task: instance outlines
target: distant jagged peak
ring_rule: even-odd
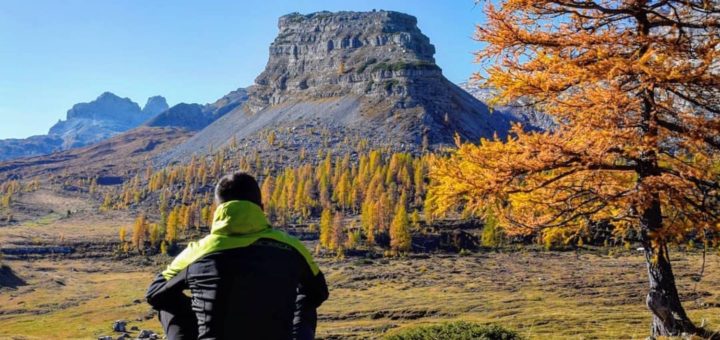
[[[96,98],[96,101],[115,100],[130,100],[129,98],[125,97],[125,98],[118,96],[115,94],[109,91],[105,91]]]
[[[167,101],[161,96],[154,96],[149,98],[143,109],[136,103],[127,97],[121,97],[109,91],[105,91],[94,100],[73,105],[67,112],[65,120],[60,120],[50,128],[48,134],[24,139],[6,140],[0,140],[0,160],[45,154],[61,150],[65,150],[84,146],[101,141],[134,128],[151,118],[157,116],[168,109]]]
[[[105,91],[93,101],[75,104],[71,109],[67,111],[67,120],[80,119],[107,120],[126,120],[133,122],[144,117],[139,105],[127,97],[123,98],[118,96],[111,92]]]
[[[232,91],[213,103],[204,105],[196,104],[180,103],[162,112],[146,122],[144,125],[154,127],[178,127],[196,131],[205,127],[242,104],[247,100],[248,96],[246,89],[242,88]]]
[[[148,98],[146,103],[143,107],[141,111],[150,117],[156,116],[169,108],[169,106],[166,100],[163,96],[158,95],[154,96]]]

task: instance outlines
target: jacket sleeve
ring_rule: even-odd
[[[317,322],[317,309],[329,296],[328,288],[323,273],[319,272],[314,276],[311,271],[299,285],[297,293],[295,314],[293,322],[293,340],[310,340],[314,339]]]
[[[154,308],[158,310],[165,309],[169,306],[173,305],[184,296],[183,290],[188,288],[186,279],[187,273],[187,269],[184,269],[168,281],[162,274],[158,274],[148,288],[146,295],[146,301]]]

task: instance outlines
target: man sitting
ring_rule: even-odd
[[[270,226],[263,211],[260,189],[255,179],[248,174],[236,173],[222,178],[216,186],[215,197],[218,206],[215,212],[210,234],[197,242],[191,242],[154,281],[149,287],[146,297],[149,304],[159,311],[159,318],[169,339],[313,339],[317,320],[316,309],[329,297],[324,277],[307,249],[296,239]],[[186,289],[191,291],[191,299],[182,292]]]

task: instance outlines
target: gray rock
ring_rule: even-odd
[[[150,330],[142,330],[138,335],[137,339],[158,339],[159,337],[157,334]]]
[[[435,48],[417,26],[417,19],[411,15],[390,11],[367,12],[318,12],[305,15],[296,13],[283,16],[278,21],[279,32],[269,49],[269,59],[264,70],[247,90],[247,100],[200,131],[181,145],[156,159],[158,165],[189,159],[194,154],[209,153],[235,140],[243,146],[239,152],[269,151],[280,158],[295,159],[301,147],[311,155],[331,144],[336,152],[352,151],[359,139],[366,139],[370,148],[389,147],[396,151],[419,152],[425,146],[436,148],[453,144],[453,136],[457,133],[462,139],[474,141],[497,134],[503,138],[516,118],[504,112],[491,113],[486,105],[446,79],[434,59]],[[265,135],[271,130],[277,133],[277,146],[267,146]]]
[[[148,99],[142,110],[143,113],[148,117],[153,117],[161,113],[169,108],[169,106],[165,98],[161,96],[153,96]]]
[[[112,340],[114,339],[110,336],[102,336],[98,337],[98,340]]]
[[[47,154],[58,151],[81,147],[101,141],[141,125],[150,118],[167,109],[167,104],[164,98],[158,96],[149,98],[145,107],[142,111],[138,104],[127,98],[121,98],[109,92],[105,92],[96,99],[90,102],[76,104],[67,112],[65,120],[61,120],[51,127],[47,135],[34,136],[23,139],[10,139],[0,140],[0,161],[18,158]]]
[[[523,124],[523,126],[530,129],[545,130],[549,130],[556,126],[552,117],[536,110],[528,105],[527,101],[517,100],[513,102],[505,105],[493,107],[493,109],[505,113],[510,116],[515,120]],[[496,95],[496,91],[490,89],[482,88],[474,83],[464,82],[457,85],[461,88],[469,93],[482,102],[487,103],[491,101]]]
[[[50,135],[39,135],[21,139],[6,139],[0,140],[0,160],[6,160],[45,154],[49,154],[56,151],[61,150],[64,142],[63,139],[58,136]]]
[[[126,332],[127,321],[125,320],[118,320],[114,322],[112,328],[114,332]]]
[[[204,128],[219,118],[243,104],[248,98],[247,92],[243,87],[231,92],[218,100],[214,103],[205,105],[180,103],[172,107],[146,122],[146,126],[163,127],[181,127],[189,130],[198,131]]]
[[[107,138],[135,127],[147,120],[150,116],[142,112],[138,104],[127,98],[121,98],[109,92],[104,92],[96,100],[86,103],[75,104],[67,113],[67,119],[52,126],[48,134],[58,136],[64,140],[63,148],[68,149],[88,145]]]

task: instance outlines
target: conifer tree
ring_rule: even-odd
[[[212,223],[211,218],[210,207],[206,206],[203,206],[201,210],[201,223],[205,226],[207,226],[211,224]]]
[[[132,242],[132,246],[142,252],[144,247],[144,245],[147,235],[147,224],[145,216],[142,212],[136,219],[133,228]]]
[[[125,243],[126,241],[126,235],[127,231],[125,227],[121,227],[119,230],[119,238],[121,243]]]
[[[166,255],[167,255],[167,242],[164,240],[163,239],[160,243],[160,250],[161,254]]]
[[[337,251],[338,253],[342,253],[346,240],[346,234],[344,222],[344,217],[342,212],[338,212],[333,216],[332,223],[332,227],[330,240],[329,245],[329,249]]]
[[[106,193],[104,196],[102,205],[101,206],[101,210],[109,210],[112,206],[112,197],[110,193]]]
[[[374,245],[375,241],[375,234],[377,227],[378,223],[375,210],[375,202],[371,196],[367,196],[364,201],[362,205],[361,212],[361,225],[365,234],[369,245]]]
[[[418,230],[420,227],[421,219],[418,210],[413,210],[412,215],[411,213],[410,218],[411,224],[413,229]]]
[[[272,197],[274,189],[274,179],[272,175],[269,175],[264,178],[261,188],[261,194],[263,206],[265,211],[269,214],[273,210]]]
[[[477,26],[476,38],[485,45],[476,55],[478,62],[488,66],[483,85],[498,90],[496,103],[501,104],[517,100],[532,103],[535,109],[550,116],[556,124],[552,130],[544,132],[526,131],[515,125],[507,139],[482,140],[478,146],[457,141],[459,148],[449,159],[442,159],[432,166],[432,181],[439,210],[446,211],[462,207],[479,212],[489,208],[509,235],[539,234],[550,227],[579,236],[588,221],[611,221],[617,233],[632,232],[639,237],[646,259],[649,288],[646,303],[652,315],[651,337],[679,336],[683,333],[705,334],[689,318],[681,303],[668,252],[668,245],[686,236],[715,232],[720,221],[718,187],[720,145],[718,59],[720,1],[693,1],[579,0],[545,1],[509,0],[486,7],[487,23]]]
[[[398,201],[395,211],[395,215],[390,228],[390,245],[392,250],[396,252],[407,252],[411,247],[411,237],[409,229],[409,221],[404,202],[402,201]]]
[[[160,239],[160,228],[158,224],[154,223],[150,225],[149,230],[150,230],[149,235],[149,239],[150,243],[153,247],[157,245],[157,244]]]
[[[177,209],[172,209],[168,216],[165,236],[165,240],[171,243],[173,243],[177,238],[178,217],[178,213]]]
[[[324,209],[321,214],[320,223],[320,246],[327,249],[332,249],[331,246],[332,228],[333,218],[332,213],[330,209]]]

